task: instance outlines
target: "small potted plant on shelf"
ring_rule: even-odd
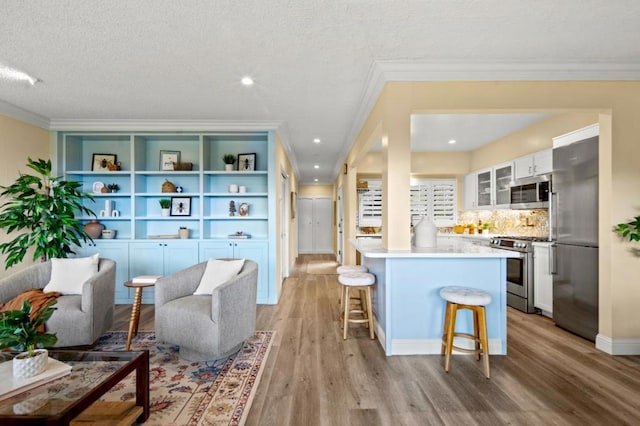
[[[226,154],[224,155],[223,155],[222,159],[225,164],[225,171],[233,171],[236,159],[236,156],[233,154]]]
[[[171,200],[169,199],[160,199],[159,202],[161,209],[161,215],[166,217],[170,215]]]
[[[26,378],[34,376],[45,370],[48,362],[48,351],[44,347],[52,346],[58,341],[55,334],[41,332],[40,329],[51,316],[56,308],[52,307],[56,303],[56,299],[49,301],[35,316],[31,317],[32,306],[28,300],[23,301],[22,310],[13,310],[0,312],[0,349],[9,348],[20,351],[24,351],[14,357],[13,362],[13,377]]]
[[[107,187],[111,193],[116,193],[120,188],[118,184],[116,183],[111,183],[107,185]]]

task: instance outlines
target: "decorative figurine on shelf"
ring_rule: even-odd
[[[229,206],[229,216],[235,216],[236,209],[234,201],[230,201]]]
[[[182,193],[184,190],[182,186],[176,186],[175,191],[178,193]]]

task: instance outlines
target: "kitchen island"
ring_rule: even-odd
[[[486,308],[490,354],[506,354],[506,258],[517,257],[518,253],[476,245],[464,240],[439,238],[436,248],[415,248],[406,251],[386,250],[378,240],[354,240],[350,242],[361,255],[362,262],[377,277],[372,293],[373,311],[377,336],[387,355],[440,354],[445,302],[439,296],[440,288],[451,285],[474,287],[489,292],[493,300]],[[458,312],[457,332],[473,333],[472,313],[466,310]],[[471,348],[473,342],[467,342],[457,342],[460,346]]]

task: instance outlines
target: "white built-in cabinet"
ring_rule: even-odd
[[[544,315],[551,317],[553,310],[553,279],[550,266],[551,260],[551,243],[533,243],[534,255],[534,306],[542,311]]]
[[[116,303],[131,303],[133,295],[122,284],[136,275],[167,275],[206,259],[202,254],[209,243],[228,244],[232,236],[239,232],[251,235],[250,239],[241,241],[258,244],[262,253],[255,257],[259,265],[258,303],[276,303],[275,272],[275,221],[275,186],[274,169],[275,159],[274,136],[272,131],[245,132],[54,132],[58,157],[57,168],[66,179],[81,182],[83,192],[91,193],[94,199],[85,199],[83,204],[99,215],[108,201],[118,213],[98,218],[105,228],[116,230],[116,238],[111,240],[98,239],[78,249],[77,255],[99,254],[117,261]],[[249,154],[252,164],[249,170],[226,171],[221,157],[226,154]],[[161,164],[161,154],[180,155],[180,163],[192,163],[192,170],[166,170]],[[95,165],[94,157],[107,154],[114,156],[121,170],[111,171]],[[172,216],[162,216],[159,201],[163,198],[169,198],[189,209],[174,208]],[[121,187],[117,193],[94,192],[99,186],[115,183]],[[188,240],[173,239],[181,226],[191,231]],[[163,184],[167,181],[180,188],[182,192],[162,193]],[[153,302],[153,291],[144,291],[145,302]],[[248,214],[239,215],[241,203],[248,205]],[[230,192],[230,186],[244,187],[245,192]],[[235,205],[234,215],[229,214],[232,200]],[[88,222],[92,217],[80,216],[81,221]]]
[[[510,202],[510,190],[509,186],[513,180],[513,162],[507,162],[489,168],[476,171],[465,175],[463,180],[464,188],[463,192],[464,210],[493,209],[504,209],[509,208]]]
[[[548,149],[518,158],[514,162],[514,179],[520,179],[550,173],[552,172],[552,149]]]
[[[464,210],[473,210],[477,208],[477,177],[475,173],[470,173],[465,175],[463,179],[463,206]]]
[[[299,217],[298,218],[298,249],[299,253],[333,253],[333,202],[331,198],[327,197],[298,197],[297,204]]]

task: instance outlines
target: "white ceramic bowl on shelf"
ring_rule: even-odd
[[[102,238],[105,239],[111,239],[115,238],[116,232],[116,230],[110,229],[104,229],[102,232]]]

